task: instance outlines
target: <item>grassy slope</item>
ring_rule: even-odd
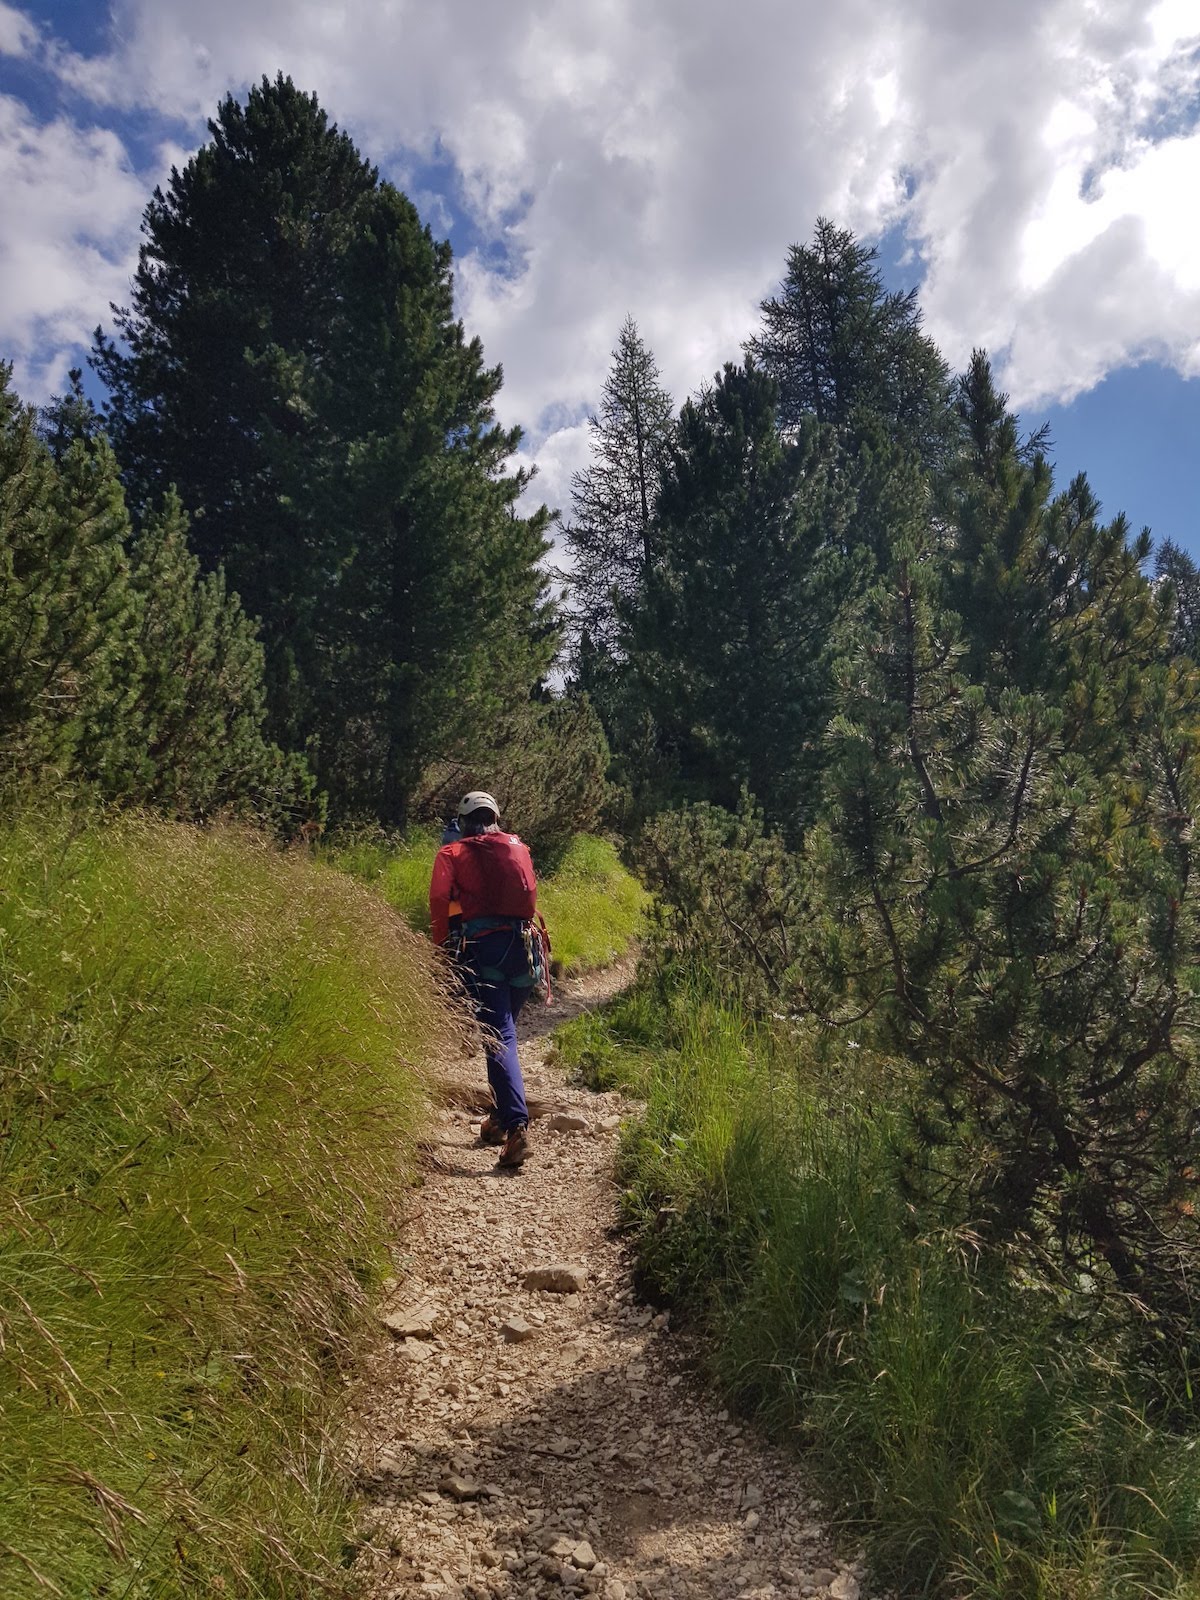
[[[643,983],[601,1017],[580,1018],[558,1034],[560,1059],[594,1083],[622,1083],[646,1095],[645,1119],[631,1129],[623,1152],[626,1204],[646,1279],[705,1326],[716,1376],[744,1407],[818,1455],[859,1531],[870,1538],[880,1574],[905,1592],[1012,1600],[1139,1600],[1154,1595],[1200,1597],[1200,1450],[1147,1419],[1127,1391],[1122,1353],[1105,1345],[1102,1329],[1067,1337],[1057,1328],[1044,1290],[1019,1295],[986,1280],[967,1236],[915,1236],[895,1180],[883,1088],[869,1079],[876,1066],[818,1062],[821,1040],[758,1033],[696,992],[654,993]]]
[[[645,891],[622,865],[611,842],[583,834],[574,839],[552,873],[541,878],[538,900],[551,934],[554,956],[564,972],[577,974],[606,965],[625,954],[641,930],[647,899]],[[326,855],[333,864],[371,884],[419,931],[428,932],[428,885],[440,835],[430,830],[416,830],[399,844],[371,839],[332,845]]]
[[[45,1596],[39,1574],[68,1596],[305,1593],[301,1570],[334,1572],[345,1507],[320,1439],[332,1416],[368,1282],[385,1260],[388,1206],[406,1177],[423,1061],[451,1021],[434,994],[426,948],[376,897],[304,856],[282,856],[246,835],[125,819],[98,829],[53,818],[0,825],[0,1334],[0,1594]]]

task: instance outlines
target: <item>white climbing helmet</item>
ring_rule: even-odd
[[[470,791],[462,799],[458,808],[458,818],[464,819],[476,811],[484,809],[490,810],[498,822],[500,812],[497,802],[491,794],[483,791]]]

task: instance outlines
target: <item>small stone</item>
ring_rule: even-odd
[[[836,1579],[838,1575],[833,1569],[825,1568],[817,1568],[811,1575],[813,1584],[819,1587],[828,1588]]]
[[[860,1589],[857,1579],[848,1572],[841,1572],[832,1582],[829,1587],[829,1592],[832,1600],[858,1600]]]
[[[627,1592],[625,1584],[617,1578],[608,1578],[604,1590],[605,1600],[626,1600]]]
[[[742,1509],[753,1509],[761,1506],[764,1500],[763,1491],[757,1485],[749,1484],[744,1487],[742,1498]]]
[[[606,1116],[600,1119],[597,1125],[600,1131],[610,1133],[619,1130],[623,1118],[618,1114]]]
[[[511,1343],[519,1343],[528,1341],[534,1337],[534,1330],[532,1326],[519,1316],[513,1315],[506,1318],[501,1325],[501,1332],[506,1342]]]
[[[523,1282],[526,1289],[557,1293],[575,1293],[581,1291],[587,1284],[587,1270],[582,1265],[563,1263],[555,1263],[531,1269],[525,1273]]]
[[[418,1492],[417,1499],[427,1506],[436,1506],[442,1503],[442,1497],[434,1491],[425,1490]]]
[[[547,1125],[551,1131],[585,1133],[589,1131],[589,1124],[586,1118],[570,1112],[558,1112],[550,1117]]]
[[[432,1345],[420,1339],[412,1338],[407,1338],[400,1341],[400,1348],[407,1358],[417,1362],[422,1362],[430,1358],[435,1353]]]
[[[433,1335],[440,1321],[440,1312],[437,1308],[425,1302],[418,1302],[393,1310],[382,1317],[383,1324],[395,1337],[406,1339],[412,1338],[425,1339]]]
[[[746,1513],[744,1520],[744,1526],[747,1531],[752,1532],[758,1528],[761,1519],[759,1514],[756,1510],[752,1510]]]
[[[444,1476],[440,1481],[440,1487],[442,1491],[459,1501],[464,1501],[476,1499],[481,1491],[478,1482],[453,1473]]]
[[[575,1545],[570,1558],[578,1569],[591,1570],[596,1564],[597,1558],[591,1544],[585,1540]]]

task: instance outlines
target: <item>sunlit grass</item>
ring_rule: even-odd
[[[366,1286],[387,1266],[388,1215],[408,1179],[425,1062],[454,1023],[437,996],[425,947],[392,912],[342,874],[233,830],[204,832],[138,819],[96,822],[33,816],[0,827],[0,1332],[0,1593],[128,1596],[307,1594],[310,1574],[336,1575],[346,1503],[326,1440],[362,1328]]]
[[[624,956],[641,933],[649,898],[639,882],[623,867],[612,843],[589,835],[579,835],[571,842],[552,876],[544,879],[539,891],[539,904],[550,930],[555,958],[565,973],[577,973],[602,967]]]

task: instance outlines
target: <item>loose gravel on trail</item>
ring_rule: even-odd
[[[521,1047],[528,1089],[547,1109],[531,1129],[533,1155],[519,1174],[504,1173],[478,1138],[479,1114],[447,1106],[430,1129],[430,1172],[414,1197],[397,1250],[399,1281],[379,1309],[382,1332],[353,1422],[353,1464],[363,1500],[355,1567],[365,1600],[591,1594],[610,1600],[809,1596],[856,1600],[865,1579],[861,1561],[839,1561],[797,1464],[728,1414],[695,1375],[694,1353],[662,1313],[637,1301],[627,1246],[612,1233],[618,1203],[612,1172],[620,1119],[634,1110],[618,1096],[568,1086],[547,1063],[547,1040],[524,1038]],[[621,975],[579,986],[547,1014],[553,1020],[606,996]]]

